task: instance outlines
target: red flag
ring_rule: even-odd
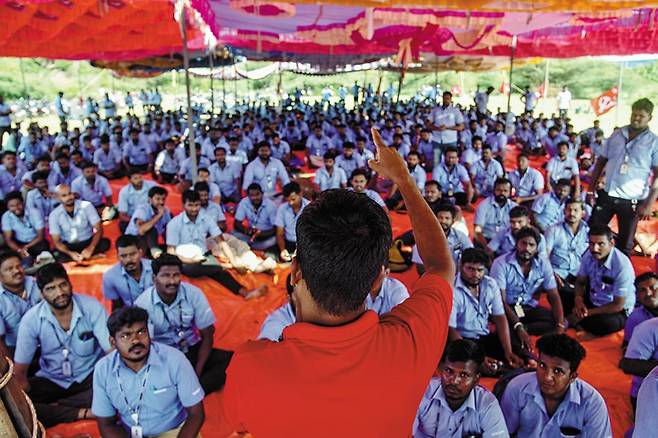
[[[453,95],[461,95],[462,91],[460,87],[459,86],[455,84],[452,88],[451,91]]]
[[[539,87],[538,91],[539,97],[543,98],[544,96],[544,84],[543,84]]]
[[[599,116],[605,114],[617,105],[618,90],[617,87],[613,87],[613,88],[605,92],[599,96],[591,100],[591,104],[596,116]]]
[[[503,94],[508,94],[510,91],[509,83],[508,85],[506,82],[502,82],[499,88],[500,93]]]

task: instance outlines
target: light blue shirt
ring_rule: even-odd
[[[149,355],[146,364],[136,373],[125,365],[118,352],[114,351],[99,360],[94,370],[92,412],[99,417],[113,417],[118,413],[127,432],[134,423],[131,416],[133,410],[139,410],[139,423],[145,436],[155,436],[179,427],[188,417],[185,409],[200,403],[205,395],[193,367],[182,352],[163,344],[153,342],[150,347]],[[143,397],[139,399],[143,387]]]
[[[143,180],[142,184],[142,188],[138,190],[130,183],[120,189],[118,199],[118,208],[119,212],[132,216],[137,206],[148,203],[148,193],[151,188],[157,185],[153,181],[147,180]]]
[[[631,338],[635,328],[644,321],[657,317],[652,313],[643,305],[638,305],[631,313],[626,321],[624,328],[624,342],[627,343],[629,342]]]
[[[502,166],[497,160],[492,159],[486,164],[481,160],[476,162],[471,166],[470,171],[475,186],[479,191],[482,196],[488,196],[492,194],[496,179],[502,177],[504,173]]]
[[[179,175],[181,179],[190,181],[193,179],[192,170],[192,163],[191,156],[183,160],[180,165]],[[197,169],[202,168],[208,169],[211,165],[210,160],[204,156],[197,156]]]
[[[25,210],[23,216],[20,218],[10,211],[6,211],[2,216],[2,232],[13,232],[14,239],[22,243],[28,243],[37,237],[37,230],[43,230],[45,226],[44,221],[38,210]]]
[[[112,198],[112,190],[107,179],[101,175],[96,175],[93,185],[90,185],[86,178],[82,175],[74,180],[71,185],[71,191],[79,195],[82,200],[90,202],[95,206],[103,204],[103,197],[110,199]]]
[[[218,163],[215,163],[210,166],[209,170],[212,181],[219,186],[222,196],[231,197],[237,192],[237,185],[236,180],[240,179],[241,171],[241,166],[234,164],[227,161],[224,167],[220,167]]]
[[[537,224],[544,230],[558,223],[564,219],[564,204],[567,199],[561,200],[556,196],[554,192],[549,192],[541,195],[535,199],[532,206],[532,210],[535,214],[534,217]]]
[[[99,171],[105,172],[108,171],[113,171],[117,169],[122,159],[121,151],[116,147],[111,146],[106,153],[102,148],[96,150],[93,155],[93,161],[96,165]]]
[[[14,360],[20,364],[30,364],[39,346],[41,351],[39,361],[40,368],[36,375],[50,380],[63,388],[67,388],[75,382],[80,383],[86,379],[93,370],[95,364],[105,351],[110,351],[109,334],[106,326],[107,316],[104,306],[93,297],[75,293],[72,296],[73,305],[72,316],[69,331],[65,332],[56,319],[47,301],[42,301],[26,312],[19,325]],[[71,364],[72,376],[65,376],[63,372],[64,349],[68,350],[68,360]]]
[[[323,134],[319,139],[314,133],[308,137],[305,147],[309,150],[311,155],[318,156],[322,156],[330,149],[331,145],[331,140]]]
[[[261,328],[260,334],[258,335],[258,339],[267,339],[276,342],[280,340],[284,329],[290,325],[294,324],[296,320],[292,304],[288,302],[271,313],[265,320]]]
[[[614,132],[604,144],[599,155],[608,159],[605,168],[606,179],[605,190],[610,196],[626,199],[642,200],[646,198],[649,192],[649,184],[652,168],[658,167],[658,137],[648,129],[629,142],[629,127],[626,126]],[[621,167],[626,162],[628,171],[622,174]]]
[[[554,185],[560,179],[569,179],[579,174],[579,167],[575,158],[566,157],[563,161],[557,155],[548,161],[546,167],[546,171],[550,173],[551,181]]]
[[[489,334],[488,322],[490,316],[505,315],[500,289],[495,279],[489,276],[485,275],[480,282],[479,287],[479,296],[476,298],[462,281],[461,274],[458,274],[454,282],[453,299],[453,306],[450,317],[449,326],[457,330],[463,338],[478,339]]]
[[[17,152],[18,156],[22,159],[27,163],[31,163],[35,161],[38,157],[48,152],[48,146],[42,141],[38,140],[34,143],[30,142],[29,136],[25,136],[21,142],[18,148]]]
[[[3,167],[5,166],[3,164],[0,168],[0,190],[3,198],[8,193],[16,190],[20,190],[22,183],[22,176],[26,173],[27,169],[21,164],[17,164],[17,167],[15,171],[15,175],[13,175]]]
[[[278,145],[275,145],[272,141],[270,144],[272,157],[282,160],[285,156],[289,154],[291,150],[289,144],[282,139]]]
[[[586,222],[582,221],[581,222],[575,236],[569,226],[563,222],[557,224],[549,228],[546,232],[546,248],[555,273],[559,276],[564,279],[570,274],[575,276],[578,272],[581,262],[582,255],[587,251],[589,242],[588,238],[589,228]]]
[[[58,201],[52,197],[44,197],[38,189],[34,188],[27,193],[26,198],[25,207],[26,211],[38,211],[43,219],[48,218],[51,212],[55,209],[58,204]]]
[[[603,398],[593,386],[578,378],[571,383],[564,398],[553,415],[549,418],[535,372],[530,372],[518,376],[511,380],[502,397],[501,406],[509,432],[520,438],[552,438],[566,436],[561,434],[560,427],[567,427],[574,428],[582,432],[577,437],[586,438],[612,438],[611,426],[607,408]]]
[[[149,164],[150,159],[150,155],[152,150],[147,142],[140,138],[135,145],[132,140],[126,141],[123,146],[123,157],[127,160],[130,165],[145,165]]]
[[[166,149],[159,152],[156,158],[155,163],[155,168],[163,173],[171,174],[175,175],[182,171],[181,166],[182,162],[186,159],[184,150],[180,148],[175,148],[171,156]]]
[[[247,165],[244,176],[243,186],[243,190],[247,190],[248,186],[253,183],[258,183],[265,194],[270,194],[275,192],[277,179],[280,179],[282,185],[287,184],[290,180],[289,176],[282,162],[278,159],[271,157],[266,165],[258,157]]]
[[[468,148],[463,151],[460,161],[463,164],[467,164],[471,166],[475,163],[481,159],[482,154],[481,149],[477,150],[472,148]]]
[[[47,181],[48,181],[48,186],[50,191],[54,192],[56,187],[61,184],[65,184],[71,186],[75,179],[82,175],[82,171],[78,168],[71,164],[69,167],[68,173],[65,176],[56,163],[51,166]]]
[[[485,141],[486,144],[490,146],[493,153],[498,153],[504,151],[507,144],[508,138],[506,134],[502,132],[494,132],[489,134]]]
[[[87,241],[93,237],[93,231],[94,227],[99,225],[100,218],[94,206],[88,201],[75,200],[73,216],[66,212],[63,205],[60,205],[52,211],[49,217],[49,230],[51,235],[60,235],[62,241],[68,243],[75,243]]]
[[[153,285],[153,272],[151,266],[151,260],[143,259],[141,261],[142,270],[139,282],[126,272],[123,266],[119,262],[103,273],[102,284],[103,297],[108,300],[112,300],[121,299],[126,306],[132,306],[135,301],[145,290]]]
[[[389,312],[396,306],[409,298],[409,292],[402,282],[396,279],[389,277],[385,277],[378,295],[373,299],[371,294],[368,294],[365,301],[366,309],[375,311],[379,315],[381,315]]]
[[[491,392],[483,387],[478,385],[473,388],[468,397],[456,411],[452,410],[446,400],[440,377],[435,377],[430,380],[429,385],[422,399],[414,422],[413,431],[414,438],[430,438],[461,437],[468,433],[486,438],[507,438],[509,435],[501,409],[497,400]]]
[[[335,160],[335,167],[343,169],[346,175],[351,175],[354,170],[365,167],[365,162],[359,154],[354,153],[351,158],[347,158],[343,155],[339,155]]]
[[[21,319],[26,312],[41,301],[42,297],[39,289],[34,278],[26,275],[24,283],[25,291],[25,299],[7,290],[0,285],[0,337],[4,337],[5,344],[9,347],[15,347],[16,344],[17,332]]]
[[[509,211],[518,204],[508,199],[506,203],[501,206],[496,202],[493,196],[491,196],[484,199],[477,207],[474,220],[474,225],[481,226],[483,235],[487,239],[491,239],[499,231],[509,226]]]
[[[446,163],[441,163],[433,169],[432,174],[433,179],[439,183],[442,192],[446,193],[450,191],[454,193],[459,193],[464,192],[464,184],[470,182],[470,178],[468,172],[464,166],[458,163],[449,170],[445,164]]]
[[[244,150],[238,149],[234,152],[228,148],[226,155],[226,161],[235,165],[240,166],[244,165],[244,164],[248,163],[248,158],[246,153]]]
[[[641,360],[658,360],[658,318],[651,318],[637,325],[634,330],[625,353],[625,358]],[[632,382],[630,395],[636,398],[643,378],[638,376],[632,376]]]
[[[147,289],[135,300],[135,305],[149,311],[149,330],[153,340],[179,349],[182,340],[188,348],[198,343],[201,339],[199,331],[214,325],[216,319],[205,295],[199,288],[183,281],[179,286],[177,296],[170,305],[165,304],[161,299],[154,286]]]
[[[207,250],[207,238],[216,238],[222,234],[216,222],[214,222],[210,216],[200,211],[194,223],[192,222],[184,211],[172,219],[167,226],[166,233],[166,245],[175,247],[184,244],[195,244],[203,250]]]
[[[547,290],[557,288],[557,286],[553,271],[549,261],[545,256],[537,255],[532,259],[530,269],[526,279],[522,269],[519,264],[515,252],[510,252],[495,259],[491,267],[490,275],[497,281],[500,289],[505,291],[506,299],[507,304],[513,306],[517,304],[526,305],[531,307],[535,307],[539,304],[532,296],[541,289]]]
[[[529,167],[523,175],[521,176],[518,169],[508,173],[508,178],[516,192],[515,195],[521,197],[525,197],[537,195],[544,187],[544,179],[542,174],[538,170]]]
[[[658,416],[655,409],[658,404],[658,367],[656,367],[647,376],[644,380],[639,390],[637,402],[637,408],[635,418],[635,427],[633,433],[632,438],[644,438],[652,436],[658,428]]]
[[[501,255],[509,252],[515,250],[516,241],[512,234],[511,228],[507,227],[506,229],[501,230],[497,233],[494,236],[488,243],[488,248],[492,250],[497,255]],[[540,235],[540,241],[538,245],[538,253],[545,256],[547,254],[546,246],[546,242],[544,235]]]
[[[320,168],[316,171],[314,181],[319,187],[321,192],[330,189],[335,189],[340,188],[347,183],[347,176],[344,170],[335,166],[334,167],[330,175],[325,167]]]
[[[277,208],[273,201],[266,198],[263,198],[261,205],[256,209],[247,196],[239,202],[235,216],[235,221],[241,222],[246,219],[251,227],[254,228],[260,229],[261,231],[270,230],[275,227],[275,221],[277,213]]]
[[[379,194],[375,191],[370,189],[366,189],[362,194],[363,194],[371,199],[376,202],[380,206],[385,208],[386,206],[385,202],[383,200]]]
[[[156,214],[151,204],[144,204],[138,205],[134,212],[126,229],[124,234],[139,236],[139,226],[136,221],[140,220],[146,222],[150,221]],[[155,225],[155,228],[160,235],[164,233],[167,226],[171,219],[171,213],[168,207],[165,207],[165,212]]]
[[[612,251],[602,264],[593,257],[589,251],[586,251],[582,258],[578,276],[588,277],[590,289],[589,296],[591,301],[594,306],[599,307],[613,302],[615,296],[619,296],[624,297],[624,308],[629,315],[635,306],[636,294],[634,283],[635,276],[633,267],[629,258],[617,248],[612,248]]]
[[[427,175],[424,169],[420,165],[416,165],[414,169],[410,170],[410,174],[414,181],[416,185],[421,192],[421,194],[424,190],[427,179]]]
[[[222,222],[226,220],[224,212],[221,206],[215,202],[209,201],[207,207],[202,207],[201,211],[208,216],[216,223]]]
[[[296,215],[292,208],[288,203],[284,203],[279,206],[276,212],[274,223],[275,227],[280,227],[284,229],[284,237],[286,241],[296,242],[296,224],[299,217],[303,210],[309,203],[308,199],[302,198],[301,202],[302,204]]]
[[[455,228],[451,228],[446,236],[455,264],[459,263],[463,250],[473,247],[473,244],[467,235]],[[412,263],[424,264],[421,258],[416,245],[414,245],[412,251]]]

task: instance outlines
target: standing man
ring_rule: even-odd
[[[458,133],[464,129],[464,120],[461,111],[452,105],[452,93],[448,91],[444,91],[442,98],[442,105],[435,107],[432,111],[430,115],[433,125],[433,136],[439,145],[433,144],[433,157],[432,165],[435,167],[439,165],[443,153],[448,147],[453,148],[457,146],[458,137]]]
[[[61,91],[59,91],[55,99],[54,105],[57,116],[59,117],[60,123],[65,123],[67,117],[69,113],[65,107],[65,103],[63,99],[64,93]]]
[[[140,248],[138,239],[134,236],[128,235],[120,235],[115,244],[117,251],[118,262],[103,273],[102,280],[103,297],[111,302],[113,311],[125,306],[132,306],[137,298],[148,288],[153,285],[151,264],[150,260],[144,258],[144,254]]]
[[[567,86],[565,85],[562,89],[557,96],[557,100],[559,115],[560,118],[564,119],[567,115],[571,105],[572,95]]]
[[[638,220],[647,220],[651,217],[653,205],[658,197],[658,137],[648,128],[654,106],[650,100],[643,98],[633,103],[630,124],[615,131],[605,143],[597,160],[589,187],[596,188],[603,171],[605,170],[605,188],[598,192],[590,223],[607,225],[614,215],[618,216],[619,232],[616,244],[627,255],[631,254]],[[595,194],[590,188],[590,198]]]
[[[494,86],[490,86],[483,92],[478,90],[475,95],[474,100],[478,112],[480,116],[486,117],[488,112],[488,103],[490,95],[494,92]]]
[[[181,352],[166,345],[151,341],[147,326],[149,318],[146,310],[136,307],[126,307],[114,312],[108,320],[109,339],[114,351],[100,360],[94,369],[92,413],[96,416],[100,433],[105,437],[124,437],[130,429],[132,437],[150,436],[171,437],[197,437],[205,418],[203,403],[204,392],[190,363]],[[118,425],[117,416],[121,419]]]
[[[5,132],[9,136],[11,132],[11,115],[12,111],[10,107],[4,102],[4,96],[0,95],[0,150],[4,145],[3,140]]]

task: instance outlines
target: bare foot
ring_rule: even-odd
[[[244,295],[245,300],[249,300],[257,298],[263,296],[267,293],[268,289],[266,285],[262,285],[250,291],[246,291]]]

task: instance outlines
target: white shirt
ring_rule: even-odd
[[[558,108],[562,110],[567,109],[569,109],[572,96],[571,92],[569,90],[565,90],[558,93],[557,98],[558,104]]]

